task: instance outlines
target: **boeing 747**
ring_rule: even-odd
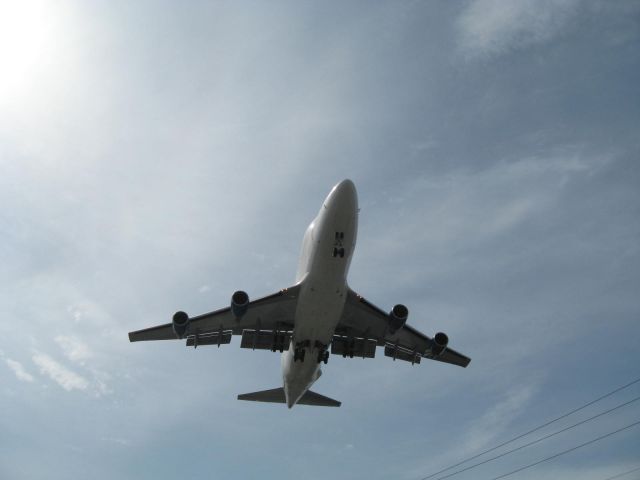
[[[244,290],[233,293],[229,307],[192,317],[182,311],[175,312],[171,323],[128,333],[130,341],[183,339],[192,347],[229,344],[233,335],[241,336],[241,348],[270,350],[281,353],[283,387],[238,396],[238,400],[283,403],[290,408],[297,404],[338,407],[342,403],[311,391],[311,387],[321,374],[321,364],[326,364],[330,354],[351,358],[374,358],[378,347],[384,348],[384,355],[393,359],[418,364],[424,358],[466,367],[471,359],[449,348],[447,334],[437,332],[432,339],[407,324],[408,308],[398,303],[388,313],[377,307],[349,287],[347,277],[356,242],[359,210],[356,190],[352,181],[347,179],[336,185],[325,199],[318,214],[307,229],[303,239],[295,284],[276,293],[251,301]]]

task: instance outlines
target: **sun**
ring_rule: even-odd
[[[40,0],[0,0],[0,100],[4,102],[21,93],[30,85],[39,72],[42,65],[47,63],[51,48],[52,24],[47,7],[47,2]]]

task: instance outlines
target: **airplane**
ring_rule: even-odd
[[[291,409],[295,404],[339,407],[341,402],[310,391],[311,387],[322,374],[321,365],[328,363],[329,353],[350,358],[374,358],[378,347],[384,347],[384,356],[418,365],[425,358],[466,367],[471,359],[448,347],[448,336],[440,331],[431,338],[407,324],[408,308],[401,304],[395,305],[388,313],[372,304],[348,286],[347,277],[356,242],[359,210],[356,188],[351,180],[345,179],[333,187],[323,203],[318,214],[308,227],[304,235],[295,284],[276,293],[251,301],[247,293],[240,290],[232,294],[229,307],[192,317],[182,311],[175,312],[170,323],[128,333],[130,342],[156,340],[183,339],[192,347],[229,344],[233,335],[241,335],[241,348],[280,351],[283,387],[239,395],[238,400],[278,403],[284,403]]]

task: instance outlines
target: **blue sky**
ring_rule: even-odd
[[[640,4],[630,1],[303,2],[32,2],[0,2],[0,376],[0,478],[16,479],[90,477],[95,479],[252,478],[418,479],[535,426],[638,377],[640,358],[640,97]],[[186,349],[181,342],[129,344],[126,332],[167,321],[178,308],[196,315],[228,304],[232,291],[243,288],[254,298],[292,284],[302,235],[331,187],[345,177],[357,183],[361,211],[358,243],[350,271],[350,286],[384,309],[401,302],[410,307],[410,324],[429,334],[445,330],[453,347],[473,358],[467,370],[429,361],[415,368],[383,357],[370,360],[331,359],[314,390],[344,402],[340,410],[237,402],[236,394],[280,386],[279,355],[241,351],[237,337],[225,348]],[[639,465],[640,428],[635,428],[511,478],[601,480]],[[532,448],[453,478],[489,479],[638,420],[640,408],[633,405]],[[564,426],[640,394],[638,385],[565,422]]]

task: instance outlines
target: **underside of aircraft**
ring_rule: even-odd
[[[379,346],[387,357],[417,365],[424,358],[466,367],[471,359],[450,348],[447,335],[440,332],[431,338],[407,324],[408,308],[398,303],[388,312],[378,308],[348,286],[347,276],[357,237],[358,204],[354,183],[346,179],[333,188],[323,203],[318,215],[309,226],[304,236],[295,284],[276,293],[251,301],[245,291],[236,291],[231,297],[230,306],[208,313],[192,317],[181,311],[174,313],[172,322],[128,333],[131,342],[141,341],[182,339],[191,347],[229,344],[233,335],[241,336],[240,348],[269,350],[282,353],[283,387],[239,395],[238,400],[288,404],[289,409],[295,405],[340,406],[340,402],[310,391],[310,387],[321,375],[321,365],[328,362],[330,354],[350,358],[374,358]]]

